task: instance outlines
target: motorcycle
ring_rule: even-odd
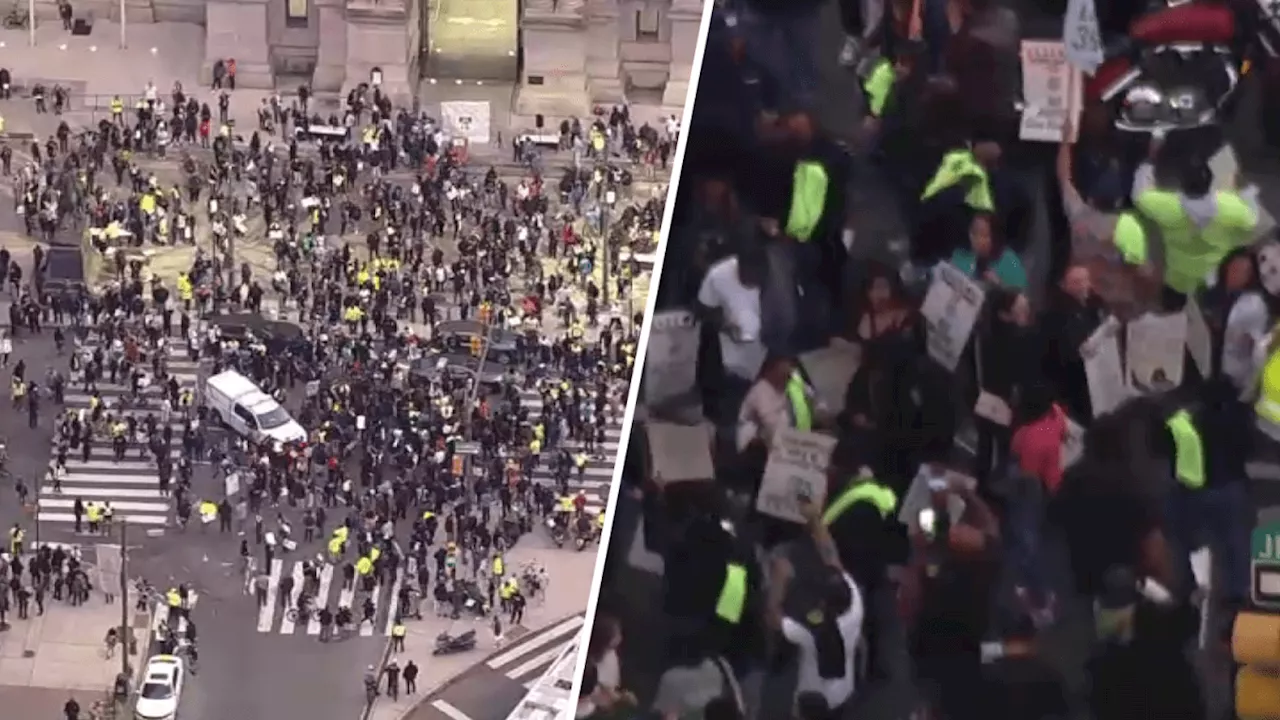
[[[565,530],[561,523],[557,520],[556,516],[552,515],[546,519],[546,525],[549,531],[552,540],[555,544],[557,548],[562,547],[567,539]]]
[[[467,630],[461,634],[454,636],[445,631],[437,636],[433,655],[438,656],[454,654],[473,650],[476,646],[477,639],[475,630]]]
[[[1181,0],[1171,0],[1164,6],[1140,17],[1130,26],[1128,36],[1106,48],[1103,62],[1084,84],[1085,103],[1101,102],[1113,114],[1115,127],[1125,132],[1160,133],[1219,125],[1229,118],[1243,78],[1249,71],[1248,57],[1253,42],[1242,29],[1256,27],[1259,44],[1275,59],[1271,48],[1280,48],[1280,34],[1271,41],[1263,31],[1264,25],[1276,28],[1274,20],[1262,23],[1262,16],[1274,18],[1280,4],[1269,0],[1245,0],[1259,12],[1259,17],[1243,17],[1226,4]]]

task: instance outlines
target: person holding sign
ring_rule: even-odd
[[[974,213],[969,225],[969,247],[955,250],[949,262],[974,280],[984,281],[994,286],[1017,290],[1025,290],[1029,281],[1018,255],[996,238],[993,226],[995,216],[989,213]]]

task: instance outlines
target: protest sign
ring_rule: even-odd
[[[1212,336],[1204,316],[1194,296],[1190,296],[1184,309],[1187,321],[1186,346],[1202,377],[1207,378],[1213,374]]]
[[[1066,432],[1064,436],[1061,448],[1061,465],[1064,470],[1072,466],[1083,456],[1085,444],[1085,429],[1079,424],[1068,418]]]
[[[644,426],[648,444],[650,464],[650,477],[658,484],[713,480],[714,474],[711,452],[712,433],[706,424],[689,426],[671,423],[650,421]]]
[[[848,386],[859,366],[861,355],[859,346],[843,340],[837,339],[827,347],[801,355],[799,361],[814,390],[816,403],[826,414],[837,415],[843,411]]]
[[[1091,405],[1095,417],[1109,413],[1130,397],[1132,393],[1126,382],[1126,377],[1122,366],[1119,343],[1120,322],[1114,317],[1108,317],[1080,347],[1080,353],[1084,364]]]
[[[981,286],[954,266],[947,263],[940,263],[934,270],[933,279],[920,310],[928,325],[927,345],[930,356],[948,370],[955,371],[971,335],[985,299],[985,291]]]
[[[799,509],[799,498],[805,498],[820,508],[826,503],[827,471],[836,442],[834,437],[787,428],[775,433],[756,503],[756,510],[767,515],[796,522],[803,522],[804,518]]]
[[[1167,389],[1181,385],[1188,330],[1186,313],[1160,314],[1147,313],[1128,323],[1126,342],[1126,366],[1133,386],[1147,391]]]
[[[1068,0],[1064,27],[1063,42],[1066,56],[1071,65],[1086,74],[1092,74],[1104,60],[1105,55],[1094,0]]]
[[[1022,41],[1021,53],[1023,78],[1023,105],[1019,135],[1022,140],[1059,143],[1065,140],[1074,141],[1075,137],[1063,138],[1063,129],[1069,119],[1075,129],[1082,104],[1081,97],[1082,83],[1078,71],[1067,62],[1063,43],[1054,41]]]
[[[692,312],[680,310],[655,313],[651,320],[649,342],[644,365],[644,387],[646,404],[658,406],[691,393],[695,387],[699,341],[699,326]]]

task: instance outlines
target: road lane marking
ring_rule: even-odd
[[[334,565],[325,563],[320,572],[318,598],[318,602],[327,606],[331,584],[334,573]],[[321,625],[318,612],[316,611],[308,621],[307,634],[314,636],[319,635],[321,630]]]
[[[290,619],[289,608],[297,608],[297,600],[303,589],[305,577],[301,563],[294,562],[292,574],[293,584],[288,598],[284,599],[283,615],[280,628],[280,634],[288,635],[294,633],[296,618]]]
[[[531,658],[520,665],[505,672],[506,676],[513,680],[518,680],[538,671],[543,670],[555,660],[569,643],[562,642],[552,646],[547,650]]]
[[[278,585],[283,570],[283,559],[276,558],[272,560],[268,581],[266,603],[259,608],[258,632],[270,632],[274,619],[275,608],[277,603]]]
[[[531,650],[529,646],[540,638],[557,638],[577,630],[585,623],[584,615],[578,614],[550,628],[538,631],[517,640],[514,648],[489,660],[485,663],[491,668],[498,669],[515,661],[527,654]],[[535,647],[540,646],[539,642]]]
[[[444,700],[440,699],[433,702],[431,706],[453,720],[473,720],[469,716],[456,707]]]
[[[395,623],[396,615],[399,608],[398,598],[404,578],[404,569],[397,567],[395,579],[391,587],[391,591],[390,595],[384,631],[384,636],[390,636]]]

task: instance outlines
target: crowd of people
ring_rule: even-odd
[[[1017,71],[1022,13],[990,2],[924,3],[923,24],[909,2],[841,2],[848,40],[838,59],[865,89],[867,116],[850,126],[823,127],[816,118],[824,93],[816,55],[826,3],[745,0],[714,10],[658,301],[658,313],[695,318],[653,331],[645,377],[664,388],[637,423],[581,698],[578,718],[791,718],[817,720],[858,717],[1019,718],[1232,717],[1212,683],[1236,615],[1249,602],[1249,460],[1275,448],[1280,342],[1276,338],[1275,256],[1256,189],[1214,174],[1209,161],[1224,142],[1217,126],[1153,137],[1118,132],[1104,105],[1089,105],[1063,128],[1061,145],[1019,139]],[[1214,567],[1211,592],[1199,551],[1208,546]],[[902,229],[888,238],[860,231],[867,225]],[[636,516],[640,532],[624,530],[623,515]],[[866,203],[868,185],[886,202]],[[679,367],[696,357],[696,375]]]
[[[233,93],[220,90],[213,108],[177,86],[167,98],[150,85],[135,105],[113,104],[111,117],[82,132],[63,124],[48,144],[35,142],[13,181],[29,233],[80,233],[106,268],[85,293],[54,282],[42,261],[14,298],[20,317],[53,322],[56,345],[70,344],[69,363],[38,383],[18,373],[25,397],[59,403],[66,386],[89,397],[89,407],[60,410],[47,483],[60,490],[68,459],[108,444],[115,459],[154,461],[158,487],[171,501],[175,543],[187,532],[240,532],[245,590],[261,603],[281,602],[294,623],[320,622],[320,640],[375,620],[377,594],[392,586],[392,638],[430,601],[437,613],[489,623],[498,636],[554,578],[541,567],[506,568],[505,552],[528,532],[594,543],[607,521],[580,482],[589,463],[612,463],[605,431],[621,421],[640,328],[630,299],[645,270],[636,257],[655,248],[664,192],[644,193],[633,184],[668,162],[678,129],[633,124],[625,107],[563,125],[562,151],[543,154],[522,143],[515,170],[456,140],[428,117],[393,108],[377,87],[361,87],[331,114],[303,91],[287,109],[278,99],[265,102],[247,142],[228,116]],[[241,435],[210,400],[206,379],[235,372],[275,400],[306,434],[284,441],[251,430]],[[75,531],[105,532],[115,515],[109,500],[74,498]],[[147,256],[175,244],[195,246],[193,263],[175,278],[153,275]],[[352,594],[341,607],[321,594],[317,577],[326,563]],[[306,558],[302,584],[267,577],[274,558]],[[171,372],[174,357],[200,363],[194,386]],[[40,321],[23,325],[41,335]]]

